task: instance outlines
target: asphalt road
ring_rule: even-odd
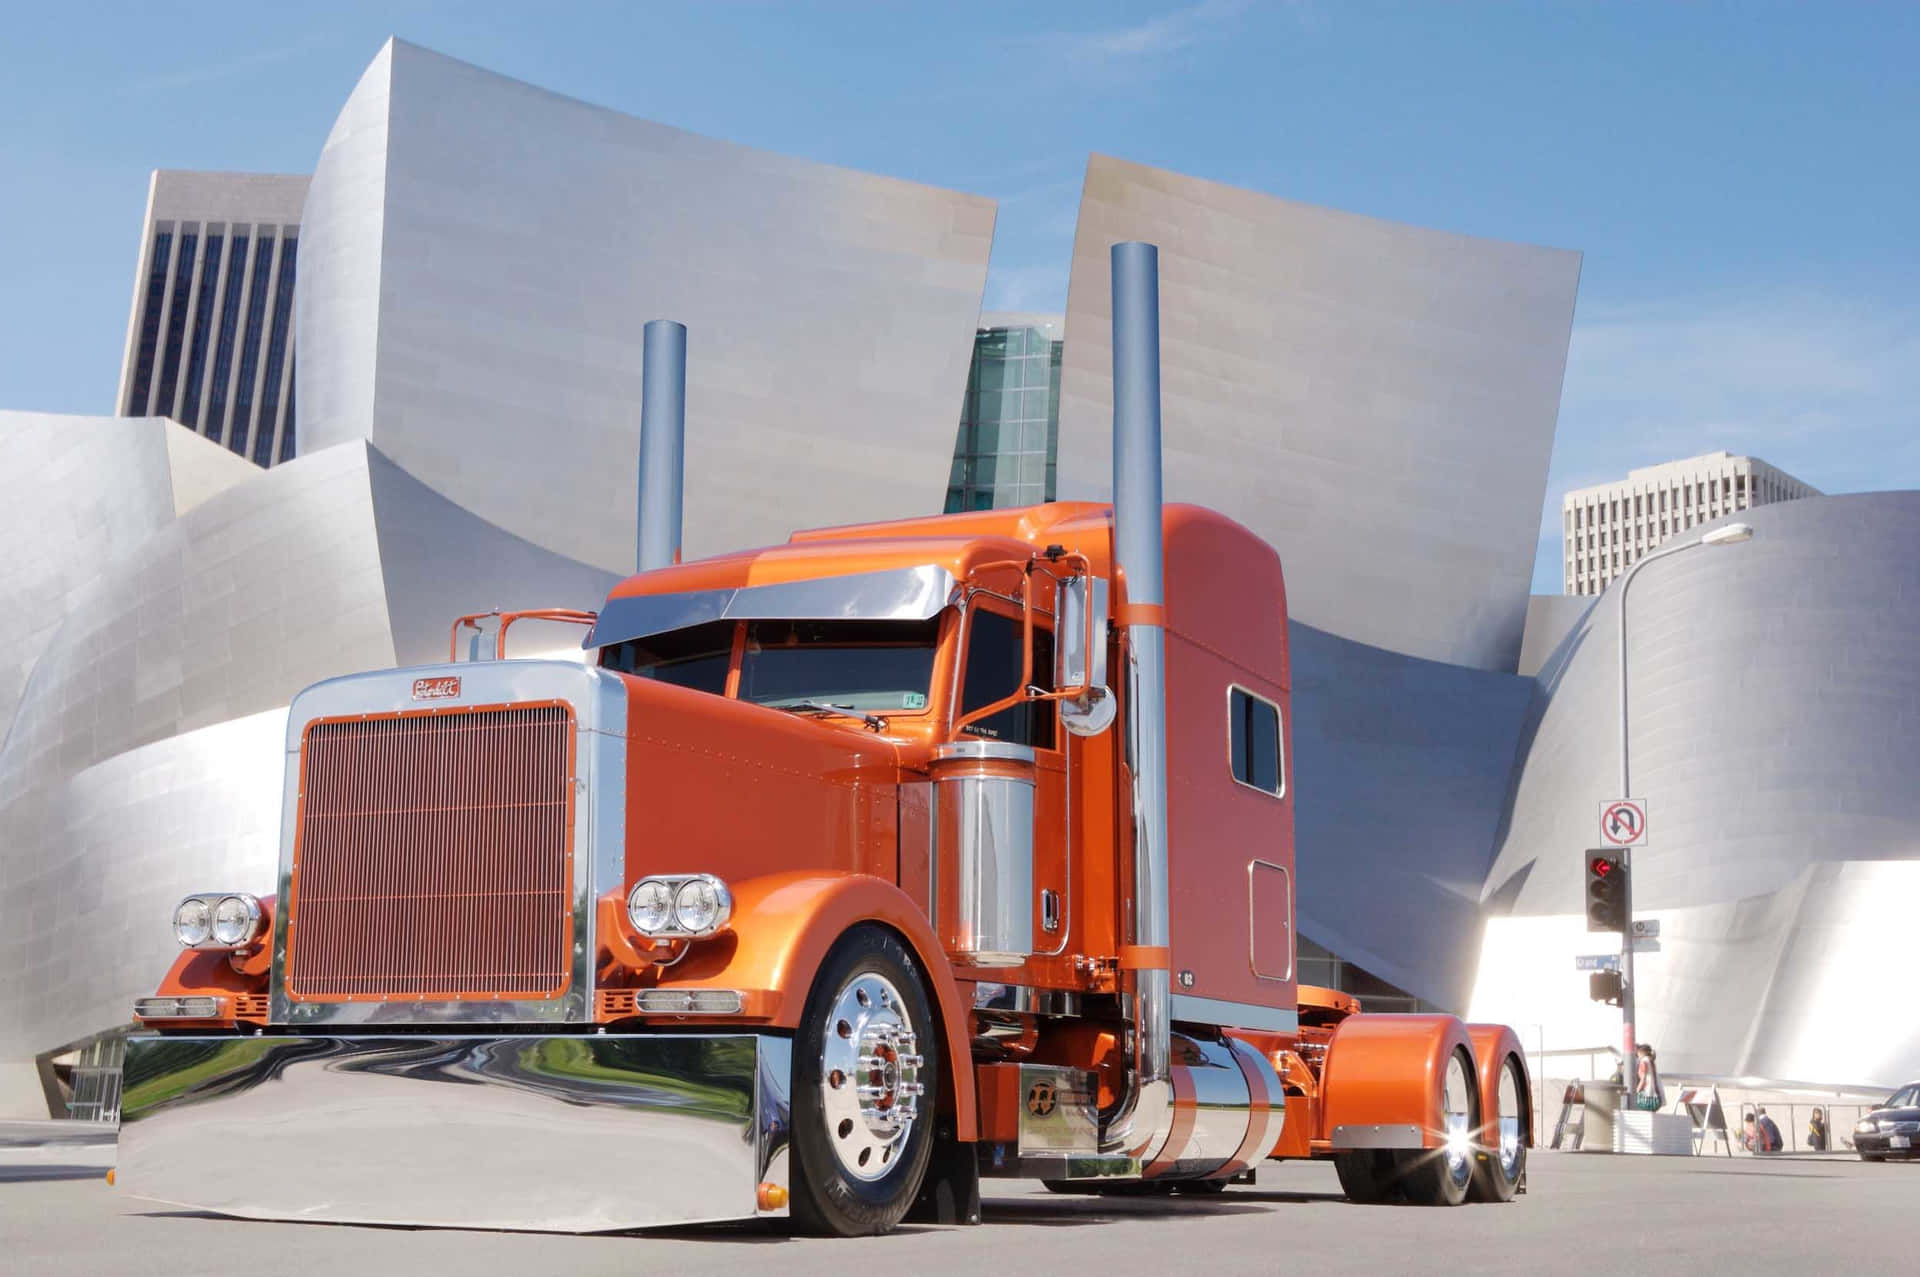
[[[1347,1204],[1325,1164],[1269,1164],[1256,1184],[1207,1199],[1136,1200],[1053,1196],[1029,1181],[990,1181],[982,1227],[907,1227],[888,1237],[845,1240],[794,1239],[758,1226],[584,1237],[246,1222],[178,1212],[129,1199],[103,1182],[111,1145],[0,1149],[0,1271],[39,1274],[460,1274],[739,1273],[750,1266],[772,1266],[780,1276],[861,1272],[956,1272],[1000,1277],[1028,1273],[1504,1273],[1723,1274],[1913,1273],[1919,1269],[1911,1219],[1920,1199],[1920,1165],[1868,1165],[1848,1159],[1662,1158],[1535,1153],[1528,1194],[1509,1206],[1469,1206],[1448,1210]]]

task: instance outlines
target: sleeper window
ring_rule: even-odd
[[[1284,792],[1279,710],[1275,705],[1236,686],[1229,691],[1230,737],[1230,758],[1233,777],[1238,782],[1277,796]]]

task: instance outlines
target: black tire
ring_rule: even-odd
[[[1879,1154],[1872,1154],[1863,1152],[1859,1155],[1862,1161],[1878,1163],[1886,1160],[1885,1155]]]
[[[1465,1202],[1473,1180],[1474,1159],[1471,1152],[1452,1159],[1444,1148],[1436,1150],[1401,1150],[1397,1154],[1401,1172],[1399,1185],[1408,1203],[1425,1206],[1457,1206]],[[1478,1130],[1481,1125],[1479,1093],[1476,1073],[1470,1056],[1463,1050],[1457,1050],[1449,1066],[1463,1070],[1468,1132]],[[1448,1078],[1449,1070],[1443,1070],[1442,1079]]]
[[[1512,1201],[1525,1172],[1527,1151],[1526,1138],[1526,1088],[1517,1058],[1510,1054],[1501,1063],[1500,1105],[1505,1105],[1510,1091],[1516,1111],[1484,1114],[1480,1148],[1476,1150],[1471,1196],[1474,1201],[1503,1203]],[[1517,1124],[1511,1132],[1502,1126],[1503,1119]],[[1509,1147],[1506,1140],[1517,1135],[1517,1142]]]
[[[881,1234],[893,1229],[914,1201],[926,1171],[932,1147],[939,1047],[936,1024],[914,958],[893,934],[875,925],[860,925],[841,936],[822,964],[807,999],[794,1045],[792,1119],[793,1182],[790,1200],[790,1215],[798,1230],[821,1235],[850,1236]],[[839,1025],[833,1009],[843,993],[863,974],[879,975],[899,993],[900,1016],[914,1032],[920,1057],[918,1111],[897,1150],[887,1149],[890,1166],[873,1179],[849,1173],[835,1147],[836,1131],[828,1118],[823,1075],[827,1038]]]
[[[1398,1164],[1391,1150],[1358,1150],[1335,1153],[1334,1158],[1336,1171],[1343,1191],[1350,1201],[1361,1204],[1374,1204],[1388,1201],[1398,1197]]]

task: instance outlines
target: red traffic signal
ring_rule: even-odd
[[[1627,868],[1611,854],[1589,851],[1586,863],[1586,903],[1589,932],[1624,932],[1626,928]]]

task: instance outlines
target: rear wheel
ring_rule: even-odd
[[[1350,1200],[1363,1204],[1384,1202],[1397,1195],[1398,1164],[1395,1153],[1389,1150],[1357,1150],[1335,1153],[1334,1158],[1336,1171],[1343,1191]]]
[[[1497,1094],[1497,1112],[1487,1116],[1480,1143],[1485,1147],[1476,1149],[1472,1196],[1476,1201],[1507,1202],[1512,1201],[1525,1168],[1527,1150],[1524,1126],[1524,1084],[1517,1059],[1509,1054],[1501,1066]]]
[[[804,1231],[843,1236],[885,1233],[898,1224],[919,1191],[931,1151],[933,1121],[926,1095],[934,1083],[933,1017],[912,956],[892,933],[871,925],[850,929],[833,947],[815,979],[795,1040],[792,1114],[795,1181],[791,1198],[791,1216]]]
[[[1473,1133],[1479,1126],[1479,1104],[1472,1063],[1464,1050],[1457,1050],[1449,1057],[1443,1074],[1442,1093],[1443,1145],[1436,1150],[1403,1150],[1397,1155],[1401,1165],[1400,1188],[1407,1200],[1414,1205],[1457,1206],[1466,1200],[1473,1175]]]

